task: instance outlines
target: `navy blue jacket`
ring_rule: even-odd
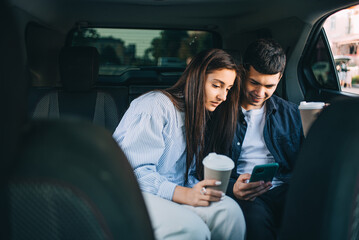
[[[275,160],[279,165],[276,177],[283,182],[288,182],[295,163],[295,160],[299,151],[304,138],[301,120],[300,113],[296,104],[287,101],[277,96],[274,95],[266,101],[266,117],[263,136],[267,147],[273,156]],[[228,195],[233,196],[233,186],[238,177],[237,170],[238,159],[241,152],[241,148],[247,128],[247,124],[244,118],[242,111],[240,111],[237,126],[232,145],[232,154],[231,158],[235,161],[235,167],[232,172],[227,192]]]

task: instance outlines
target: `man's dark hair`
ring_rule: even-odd
[[[278,42],[272,39],[258,39],[251,43],[247,48],[244,55],[243,60],[243,64],[244,68],[248,71],[251,65],[258,73],[266,74],[277,74],[278,72],[283,73],[285,68],[286,60],[285,52]]]

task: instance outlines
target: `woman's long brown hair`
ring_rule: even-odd
[[[198,179],[203,179],[203,170],[202,159],[210,152],[214,152],[227,154],[230,149],[236,124],[239,100],[240,88],[239,82],[241,74],[232,57],[227,53],[220,49],[213,49],[204,51],[195,56],[187,67],[182,75],[175,85],[168,89],[160,91],[167,95],[179,110],[185,112],[186,150],[187,150],[186,163],[186,173],[185,178],[187,183],[189,170],[194,158],[196,159],[196,170]],[[205,83],[207,75],[217,70],[227,69],[236,71],[237,75],[234,84],[228,93],[227,100],[219,105],[214,112],[207,111],[205,105]]]

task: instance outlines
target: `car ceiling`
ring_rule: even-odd
[[[359,3],[359,0],[219,0],[101,0],[8,0],[13,7],[15,13],[18,17],[23,33],[29,22],[35,22],[57,33],[48,33],[44,30],[42,34],[32,34],[35,40],[29,41],[36,44],[26,47],[33,52],[56,55],[71,29],[79,26],[102,27],[149,28],[163,29],[168,28],[204,30],[216,32],[221,36],[222,42],[221,47],[234,53],[240,55],[251,41],[258,37],[272,37],[278,40],[286,51],[288,59],[287,64],[287,73],[286,88],[288,99],[294,102],[300,102],[303,98],[298,81],[297,67],[311,32],[315,23],[322,18],[333,12]],[[59,77],[56,71],[48,71],[48,69],[57,69],[56,58],[51,58],[44,62],[42,58],[28,59],[32,66],[41,66],[40,69],[31,69],[36,75],[48,78],[58,79]],[[46,76],[47,72],[52,76]],[[281,86],[277,89],[281,92]]]
[[[91,25],[101,26],[132,27],[182,28],[205,29],[203,30],[225,31],[231,28],[237,29],[253,29],[258,27],[265,22],[268,23],[288,18],[298,18],[302,21],[308,23],[313,23],[329,11],[334,11],[341,8],[355,4],[359,0],[342,1],[344,0],[275,0],[271,1],[263,0],[190,0],[183,1],[177,0],[50,0],[11,0],[10,2],[21,11],[25,12],[47,25],[62,32],[67,32],[77,22],[85,22]]]

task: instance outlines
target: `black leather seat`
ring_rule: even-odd
[[[0,239],[52,239],[154,239],[148,216],[132,170],[121,151],[108,132],[102,128],[93,126],[86,122],[51,120],[40,121],[27,125],[25,135],[23,130],[26,119],[26,92],[28,83],[23,42],[20,37],[19,24],[14,17],[19,10],[15,7],[10,5],[8,0],[0,1],[1,28],[6,32],[7,37],[0,38],[3,53],[0,57],[1,107],[3,115],[1,129],[0,205]]]
[[[284,214],[283,223],[280,239],[314,239],[318,240],[343,239],[359,239],[359,98],[333,103],[326,109],[321,114],[310,130],[298,158],[291,182]]]
[[[109,131],[113,132],[119,122],[118,109],[114,100],[109,94],[94,88],[95,83],[98,77],[99,65],[99,55],[96,48],[92,47],[66,47],[61,50],[59,61],[60,63],[60,72],[63,88],[58,90],[51,91],[40,99],[35,108],[33,115],[34,118],[58,118],[66,116],[74,116],[83,118],[91,121],[96,124],[106,127]]]
[[[8,196],[6,189],[8,178],[12,168],[14,160],[14,154],[16,153],[21,130],[26,120],[26,101],[27,85],[29,81],[27,77],[28,73],[26,67],[26,61],[24,43],[20,36],[19,23],[15,17],[17,12],[15,8],[10,5],[9,0],[0,1],[0,28],[6,33],[6,37],[0,38],[1,53],[0,58],[0,108],[3,116],[0,121],[0,158],[1,162],[0,173],[0,239],[9,239],[10,231],[9,221],[10,217],[8,205],[9,205]]]
[[[137,239],[154,239],[150,222],[141,193],[132,169],[125,156],[116,143],[109,132],[102,128],[91,124],[85,121],[63,120],[44,120],[36,121],[28,126],[23,137],[23,141],[19,148],[15,169],[12,173],[9,188],[9,196],[12,239]]]

